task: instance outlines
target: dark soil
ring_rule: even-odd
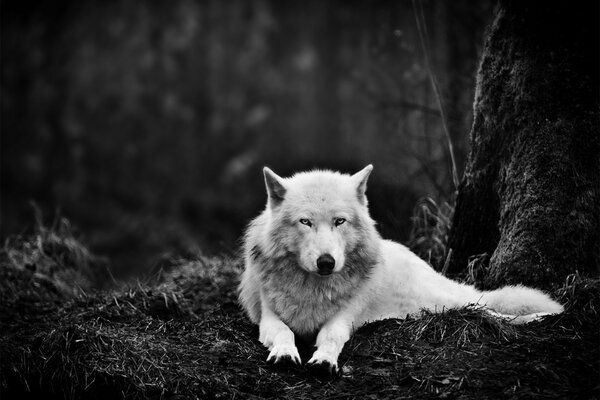
[[[194,260],[172,260],[151,279],[101,291],[85,284],[93,274],[74,265],[61,266],[60,260],[76,260],[87,267],[101,268],[88,252],[79,252],[80,258],[65,257],[65,253],[83,246],[73,239],[70,246],[43,247],[43,242],[49,238],[39,235],[10,241],[0,254],[0,394],[2,399],[55,398],[282,398],[298,399],[453,398],[470,399],[503,398],[591,398],[599,397],[600,345],[600,281],[571,276],[555,294],[567,307],[566,313],[524,326],[512,326],[472,307],[435,314],[424,312],[420,318],[381,321],[365,326],[353,336],[340,357],[341,377],[331,380],[320,380],[311,376],[304,367],[281,370],[266,364],[267,351],[258,341],[258,331],[242,313],[237,303],[235,289],[241,266],[238,260],[198,257]],[[59,272],[69,269],[87,289],[70,290]],[[310,343],[300,348],[304,362],[310,357]],[[54,238],[58,244],[68,238],[68,232]],[[55,269],[47,268],[52,261]]]

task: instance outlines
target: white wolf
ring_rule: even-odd
[[[515,323],[527,322],[542,315],[562,312],[563,307],[541,291],[521,286],[510,286],[492,291],[482,291],[449,279],[438,273],[403,245],[381,238],[369,213],[365,191],[368,177],[372,169],[371,164],[352,176],[330,171],[315,171],[299,173],[289,178],[281,178],[265,166],[264,173],[268,196],[266,209],[251,222],[245,236],[245,267],[239,288],[240,302],[252,321],[259,325],[260,340],[270,351],[267,361],[275,363],[302,363],[295,342],[295,335],[306,338],[316,337],[316,350],[307,365],[318,375],[337,375],[337,358],[353,331],[367,322],[387,318],[403,318],[424,309],[435,311],[472,304],[480,304],[505,317],[512,316]]]

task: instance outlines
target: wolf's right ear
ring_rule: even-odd
[[[370,174],[373,169],[373,165],[369,164],[364,168],[360,171],[351,176],[356,185],[357,194],[359,201],[363,204],[367,204],[366,194],[367,182],[368,178]]]
[[[283,183],[283,179],[276,174],[270,169],[268,167],[264,167],[263,170],[266,188],[271,205],[276,205],[280,204],[283,200],[286,192],[286,189]]]

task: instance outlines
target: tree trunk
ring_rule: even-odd
[[[600,151],[598,55],[598,2],[592,1],[575,4],[563,1],[544,2],[540,1],[501,0],[496,8],[494,20],[489,30],[478,73],[474,107],[474,119],[470,137],[471,148],[464,175],[459,188],[449,246],[453,252],[448,272],[457,273],[465,269],[471,256],[487,253],[490,263],[483,268],[482,287],[520,283],[547,288],[562,281],[565,276],[576,271],[597,274],[600,263]]]

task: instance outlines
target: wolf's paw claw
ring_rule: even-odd
[[[278,366],[286,367],[288,366],[301,365],[301,360],[298,352],[296,348],[290,347],[274,347],[271,351],[267,359],[267,363]]]
[[[307,363],[310,373],[314,376],[321,379],[328,379],[336,377],[340,374],[336,363],[333,364],[328,361],[312,361],[312,360]]]
[[[274,357],[270,357],[267,359],[267,363],[278,366],[285,367],[289,366],[300,365],[300,362],[296,359],[289,355],[282,355],[284,356]]]

